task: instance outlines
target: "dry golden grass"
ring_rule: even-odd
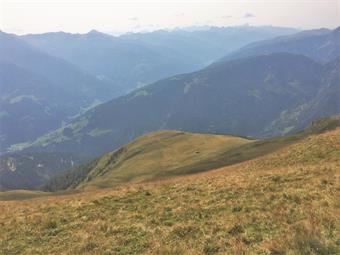
[[[140,184],[130,184],[114,189],[105,189],[69,195],[44,197],[20,201],[0,201],[0,254],[339,254],[340,238],[340,204],[339,200],[340,182],[340,128],[320,135],[312,135],[297,143],[265,156],[242,163],[199,174]]]
[[[184,132],[169,130],[163,130],[149,133],[140,137],[126,145],[117,151],[110,152],[101,157],[88,175],[86,180],[77,187],[84,190],[113,187],[121,183],[149,181],[176,175],[183,175],[211,167],[211,163],[217,158],[221,152],[225,153],[246,144],[252,143],[255,141],[239,137],[223,135],[204,134]]]

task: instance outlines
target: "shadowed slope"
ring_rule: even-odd
[[[77,155],[58,153],[30,153],[12,154],[0,155],[0,190],[15,189],[37,189],[53,176],[63,171],[81,163],[86,162],[89,158]]]

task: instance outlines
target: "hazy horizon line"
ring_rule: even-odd
[[[20,36],[27,35],[33,35],[51,33],[79,34],[85,35],[95,31],[106,34],[114,36],[120,36],[125,34],[142,33],[150,33],[160,31],[165,31],[172,32],[178,30],[188,30],[188,32],[207,30],[213,28],[226,28],[249,27],[269,27],[278,28],[295,29],[298,31],[310,30],[323,29],[327,29],[331,30],[336,29],[339,25],[332,27],[326,27],[324,26],[312,28],[308,28],[296,26],[278,26],[270,24],[266,25],[253,25],[246,23],[247,24],[233,25],[202,25],[180,26],[173,27],[153,28],[147,28],[135,30],[132,29],[123,31],[115,30],[103,30],[96,28],[89,29],[87,32],[78,31],[58,30],[50,30],[42,32],[22,32],[9,31],[5,29],[0,28],[0,31],[5,33],[12,34]]]

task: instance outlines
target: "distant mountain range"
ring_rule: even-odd
[[[27,143],[31,142],[42,134],[55,129],[67,123],[75,116],[100,103],[117,97],[135,88],[171,75],[195,70],[204,66],[234,49],[261,38],[268,38],[280,35],[294,33],[296,29],[272,27],[237,27],[233,28],[213,28],[191,32],[179,30],[171,32],[167,31],[157,31],[150,33],[131,34],[115,37],[95,31],[84,34],[53,33],[19,36],[0,32],[0,152],[4,152],[6,148],[14,144]]]
[[[289,133],[300,129],[310,117],[317,118],[327,115],[340,112],[339,105],[336,101],[339,95],[338,70],[338,64],[323,65],[301,55],[295,55],[287,53],[276,53],[223,62],[212,65],[200,71],[188,74],[180,75],[165,79],[135,91],[125,96],[100,105],[90,110],[69,124],[53,132],[46,134],[27,146],[30,150],[45,151],[79,152],[94,155],[99,155],[115,148],[146,132],[162,129],[172,129],[196,132],[228,134],[262,137]],[[319,101],[326,108],[310,110],[312,115],[301,114],[302,121],[297,121],[296,116],[305,106]],[[321,100],[320,95],[325,95]]]
[[[1,93],[0,100],[0,145],[1,151],[8,146],[15,143],[20,143],[31,140],[44,133],[61,125],[63,121],[68,121],[73,116],[92,105],[105,101],[119,94],[117,89],[109,83],[98,79],[86,73],[82,70],[67,61],[47,55],[19,38],[17,36],[0,32],[0,89]]]
[[[62,32],[20,36],[20,38],[52,56],[64,59],[72,63],[102,80],[108,81],[120,87],[124,94],[132,90],[170,76],[180,73],[191,72],[202,68],[224,55],[249,43],[282,35],[292,34],[298,31],[292,28],[239,26],[237,27],[226,27],[222,28],[214,27],[207,29],[192,31],[178,30],[170,31],[162,30],[146,33],[130,33],[117,37],[112,36],[93,30],[86,34],[71,34]]]
[[[245,57],[280,52],[285,52],[304,55],[319,62],[326,63],[339,57],[340,57],[340,27],[333,30],[325,29],[307,30],[291,35],[283,36],[268,40],[261,41],[250,44],[237,50],[221,59],[223,61]]]

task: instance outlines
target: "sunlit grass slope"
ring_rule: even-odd
[[[131,184],[112,189],[102,189],[66,196],[37,198],[33,200],[0,202],[0,254],[238,254],[340,254],[339,194],[340,188],[340,127],[320,134],[312,134],[301,139],[297,142],[255,159],[203,173],[141,184]]]
[[[90,189],[114,187],[118,185],[133,182],[143,182],[167,178],[181,175],[190,174],[206,171],[223,166],[234,164],[265,155],[297,142],[309,135],[321,133],[335,128],[340,125],[340,116],[335,116],[322,119],[315,122],[302,132],[292,135],[279,137],[258,141],[232,136],[201,134],[168,130],[153,132],[140,137],[117,150],[106,154],[84,165],[75,168],[51,180],[46,186],[46,190],[52,191],[75,188],[88,190]]]
[[[107,154],[100,158],[92,168],[85,180],[78,185],[78,188],[83,188],[87,189],[96,188],[111,187],[117,184],[131,182],[138,182],[158,179],[176,175],[188,174],[211,168],[211,164],[215,163],[219,155],[242,145],[250,143],[255,141],[239,137],[193,133],[174,131],[160,131],[147,134],[113,152]]]

